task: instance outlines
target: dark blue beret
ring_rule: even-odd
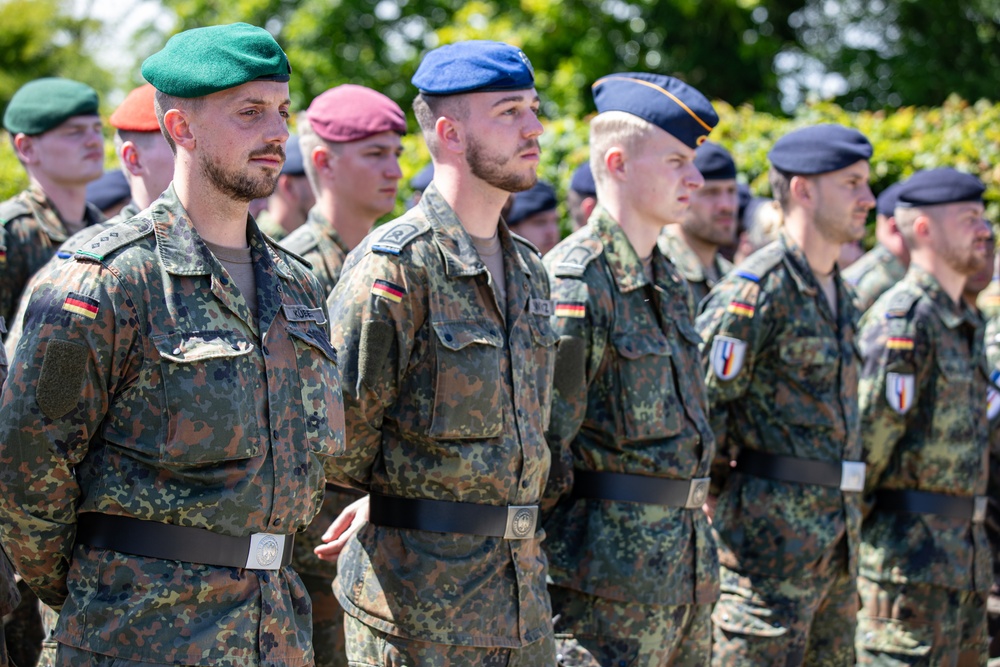
[[[892,184],[880,193],[876,200],[876,211],[878,215],[882,215],[888,217],[893,217],[897,202],[898,192],[905,181],[901,181]]]
[[[736,168],[733,158],[725,148],[715,143],[707,141],[697,148],[694,163],[701,173],[705,180],[723,180],[736,178]]]
[[[425,55],[411,81],[422,94],[439,95],[451,95],[460,93],[522,90],[534,87],[534,70],[528,58],[519,48],[500,42],[477,40],[471,40],[447,45],[434,49]]]
[[[271,34],[265,29],[244,23],[189,29],[171,37],[162,50],[148,57],[141,66],[142,76],[159,91],[178,98],[197,98],[257,80],[289,82],[291,69],[288,59]]]
[[[584,161],[573,173],[570,184],[570,189],[578,193],[582,196],[596,196],[596,187],[590,165],[588,161]]]
[[[900,188],[897,195],[897,207],[902,208],[927,206],[959,202],[981,202],[985,187],[978,177],[966,173],[960,172],[952,168],[939,168],[917,172],[905,181]]]
[[[834,124],[824,124],[811,126],[795,130],[780,138],[774,145],[768,155],[771,164],[781,172],[794,175],[814,175],[836,171],[847,167],[861,160],[869,160],[873,152],[872,146],[866,137],[857,130]]]
[[[753,197],[750,189],[747,184],[739,183],[737,184],[738,206],[738,218],[742,221],[744,217],[744,214]]]
[[[434,167],[433,163],[429,163],[413,176],[410,181],[409,184],[413,190],[423,192],[429,186],[433,179],[434,173]]]
[[[692,148],[699,146],[718,122],[718,117],[709,100],[696,89],[675,78],[663,75],[644,73],[619,73],[604,77],[595,82],[592,88],[597,112],[620,111],[632,114],[659,127]]]
[[[305,175],[305,171],[303,158],[298,135],[291,134],[287,141],[285,151],[285,161],[280,173],[284,175],[299,176]]]
[[[558,204],[554,187],[542,181],[537,181],[533,187],[527,190],[516,193],[510,210],[506,218],[507,223],[512,226],[517,224],[526,218],[535,214],[555,209]]]
[[[131,198],[130,188],[124,175],[120,169],[112,169],[104,172],[102,176],[96,180],[89,183],[86,187],[86,200],[101,210],[105,209],[118,202]]]

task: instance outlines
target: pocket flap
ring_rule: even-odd
[[[619,355],[627,359],[638,359],[649,355],[670,356],[670,349],[667,339],[662,333],[658,332],[620,332],[612,335],[612,341]]]
[[[499,348],[503,348],[503,339],[497,325],[490,321],[470,320],[463,321],[433,322],[433,327],[442,345],[446,348],[453,350],[460,350],[472,344],[479,344],[488,345]]]
[[[305,343],[311,347],[320,351],[330,360],[335,363],[337,362],[337,355],[336,350],[327,338],[324,330],[316,325],[304,328],[289,327],[288,331],[294,337]]]
[[[699,332],[687,322],[682,322],[677,324],[677,327],[683,337],[693,344],[701,346],[704,342]]]
[[[214,331],[175,332],[154,337],[153,342],[162,357],[176,363],[191,363],[208,359],[243,356],[250,353],[256,347],[239,332],[219,330]]]

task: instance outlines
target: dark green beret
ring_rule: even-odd
[[[191,29],[173,36],[160,51],[147,58],[142,65],[141,72],[144,78],[158,90],[174,97],[185,98],[201,97],[257,80],[287,82],[290,77],[291,68],[286,55],[268,31],[245,23],[236,23],[228,25]]]
[[[42,78],[30,82],[21,87],[10,100],[3,118],[3,126],[12,134],[23,133],[29,135],[41,134],[56,127],[73,116],[98,115],[98,96],[95,90],[86,84],[62,78]]]

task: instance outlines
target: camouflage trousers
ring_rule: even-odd
[[[551,637],[545,637],[527,646],[517,649],[447,645],[403,638],[381,632],[364,624],[350,615],[345,615],[345,626],[348,663],[349,667],[555,667],[555,648]]]
[[[834,558],[830,566],[819,571],[811,570],[787,579],[740,573],[721,567],[721,596],[713,612],[713,667],[777,666],[792,667],[803,665],[829,667],[854,666],[854,641],[858,604],[856,583],[846,570],[846,553]]]
[[[549,586],[555,620],[557,663],[562,667],[707,667],[711,661],[711,605],[651,605],[608,600],[563,587]]]
[[[983,667],[987,664],[988,644],[986,617],[986,594],[972,591],[961,591],[925,584],[899,584],[872,581],[859,576],[858,587],[862,604],[858,617],[857,640],[858,664],[863,666],[892,667],[923,665],[938,667]]]

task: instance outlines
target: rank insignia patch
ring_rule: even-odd
[[[554,311],[556,317],[584,318],[586,314],[586,306],[585,302],[574,302],[562,301],[556,303]]]
[[[733,300],[727,308],[727,312],[746,317],[753,317],[755,312],[755,308],[753,305]]]
[[[904,350],[908,351],[914,349],[914,341],[912,338],[900,337],[891,337],[887,339],[886,348],[892,350]]]
[[[738,339],[726,336],[716,336],[713,341],[711,356],[711,362],[714,373],[721,380],[729,380],[735,377],[742,369],[746,348],[746,343]]]
[[[376,279],[373,284],[371,290],[371,294],[383,297],[395,303],[401,302],[402,298],[406,293],[405,289],[388,281]]]
[[[902,415],[906,414],[912,406],[914,401],[915,386],[914,375],[889,372],[886,378],[886,398],[888,403],[893,410]]]
[[[91,320],[95,319],[99,309],[99,301],[95,299],[71,291],[64,302],[62,309],[66,311],[81,315]]]

